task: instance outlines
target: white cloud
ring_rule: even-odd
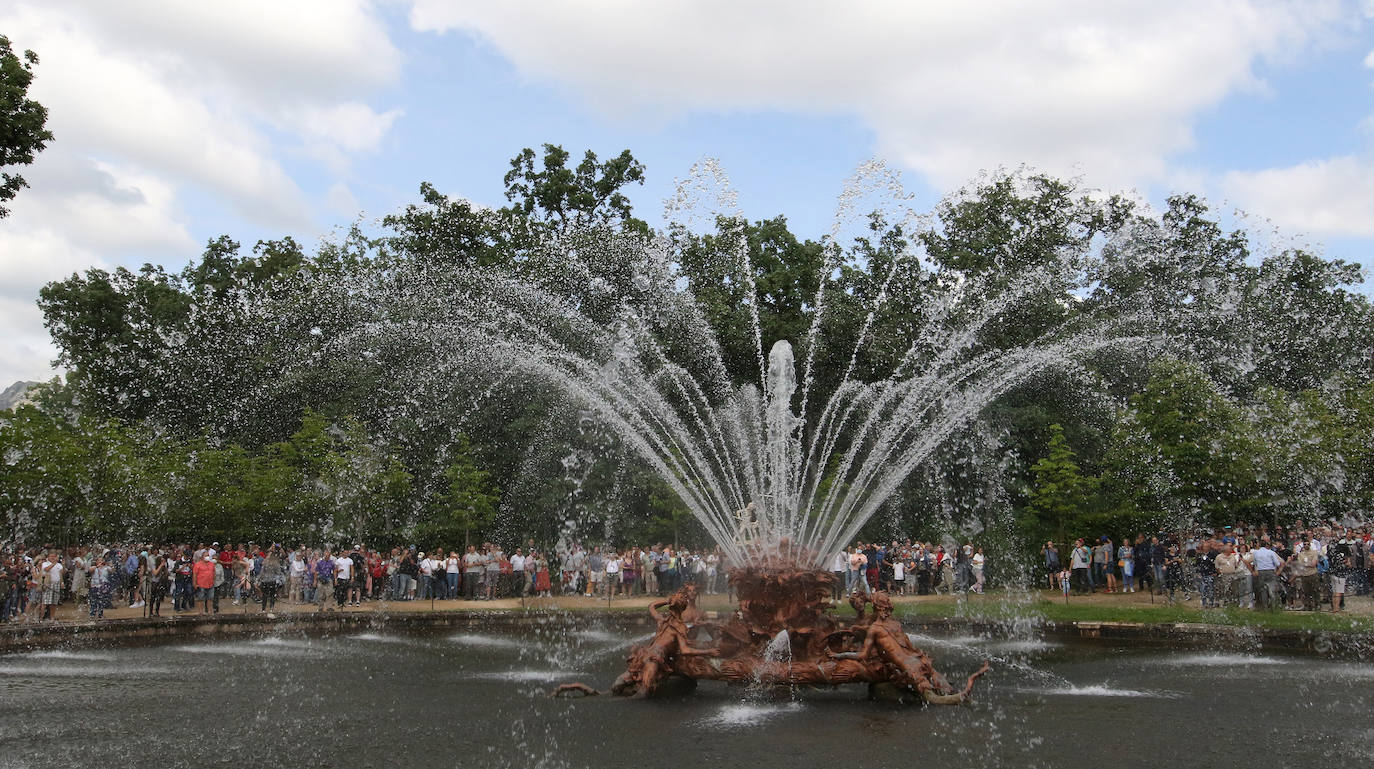
[[[327,191],[325,203],[330,210],[347,217],[357,217],[361,212],[363,208],[348,186],[342,182],[337,182]]]
[[[1215,0],[1110,2],[1063,0],[1029,3],[1012,0],[958,3],[702,0],[609,0],[575,3],[415,0],[409,21],[416,30],[467,32],[497,48],[528,77],[567,85],[608,111],[764,108],[859,114],[876,131],[881,152],[923,172],[938,186],[954,186],[984,168],[1025,163],[1057,173],[1083,173],[1096,183],[1122,187],[1163,177],[1169,156],[1191,147],[1193,118],[1237,89],[1260,88],[1252,66],[1262,57],[1284,57],[1334,28],[1350,10],[1340,3]]]
[[[1227,195],[1243,209],[1263,215],[1281,227],[1312,233],[1346,236],[1374,237],[1374,221],[1369,214],[1374,208],[1374,158],[1347,155],[1307,162],[1288,167],[1249,172],[1232,172],[1225,175],[1221,184]]]
[[[173,188],[157,177],[107,163],[72,158],[69,154],[44,152],[24,173],[32,188],[22,191],[11,204],[11,215],[0,223],[0,326],[6,330],[0,341],[0,382],[50,377],[49,362],[56,356],[35,303],[42,285],[91,268],[110,269],[120,262],[179,261],[199,250],[181,218]]]
[[[328,140],[346,150],[357,151],[374,149],[402,113],[399,109],[379,114],[366,105],[355,102],[348,102],[321,107],[309,108],[300,112],[298,120],[307,135],[312,138]]]
[[[200,245],[191,233],[186,202],[194,196],[224,207],[256,225],[297,231],[317,229],[311,214],[338,198],[335,192],[306,193],[282,159],[287,154],[317,159],[337,184],[347,175],[350,156],[376,148],[401,112],[373,109],[363,99],[397,80],[402,60],[370,0],[241,0],[231,3],[190,3],[177,0],[126,0],[117,4],[95,0],[23,0],[0,7],[0,28],[19,49],[32,48],[42,57],[30,96],[46,106],[55,139],[24,174],[30,185],[14,202],[12,215],[0,223],[0,321],[8,333],[0,343],[0,386],[15,378],[46,378],[51,353],[34,300],[41,284],[90,267],[160,261],[175,264],[199,252]]]

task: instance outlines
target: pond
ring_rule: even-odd
[[[192,640],[147,645],[53,650],[0,656],[0,767],[71,767],[98,764],[123,767],[512,767],[830,767],[891,766],[1140,767],[1249,764],[1313,766],[1331,759],[1365,763],[1374,755],[1374,665],[1301,656],[1150,648],[1051,640],[914,635],[951,679],[960,679],[985,658],[993,658],[994,671],[978,683],[972,707],[926,709],[870,702],[864,687],[792,692],[757,691],[706,681],[691,695],[646,702],[607,697],[555,701],[545,696],[555,683],[577,680],[605,689],[620,671],[628,644],[646,638],[643,627],[546,621],[512,630],[477,632],[382,630],[312,638],[292,631],[259,638]]]

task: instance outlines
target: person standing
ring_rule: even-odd
[[[605,560],[598,545],[592,551],[587,560],[587,580],[585,596],[599,595],[605,575]]]
[[[948,551],[940,550],[940,576],[941,584],[945,587],[946,593],[952,595],[957,588],[955,573],[955,556]]]
[[[980,594],[984,594],[985,570],[986,559],[981,546],[974,553],[971,560],[971,565],[973,577],[973,584],[972,588],[973,592]]]
[[[350,594],[352,590],[355,564],[347,554],[341,553],[334,561],[334,576],[335,584],[334,588],[336,604],[336,608],[340,610],[348,605]]]
[[[260,605],[260,611],[265,612],[273,610],[280,588],[286,580],[286,566],[283,560],[280,546],[274,544],[269,550],[264,560],[259,577]]]
[[[64,568],[60,561],[58,551],[50,550],[45,560],[39,564],[39,583],[41,594],[42,611],[41,620],[56,620],[56,608],[61,599],[63,583],[62,578]]]
[[[1092,554],[1085,544],[1082,538],[1075,541],[1075,546],[1071,553],[1070,564],[1073,580],[1082,594],[1087,595],[1092,593],[1092,583],[1090,572]]]
[[[1123,536],[1122,543],[1117,550],[1117,561],[1122,574],[1122,593],[1128,593],[1134,592],[1135,559],[1134,549],[1128,536]]]
[[[419,569],[415,556],[414,547],[403,549],[398,567],[403,583],[403,593],[401,600],[411,601],[415,599]]]
[[[289,559],[289,577],[288,600],[294,604],[304,603],[304,590],[308,568],[307,561],[303,549],[298,548],[291,555]]]
[[[1057,585],[1057,577],[1062,568],[1060,555],[1053,541],[1047,541],[1041,552],[1044,561],[1045,571],[1050,590],[1056,589]]]
[[[1111,592],[1115,581],[1110,567],[1111,563],[1111,557],[1115,551],[1109,540],[1104,534],[1092,548],[1091,576],[1094,593],[1099,586],[1107,586],[1107,592]]]
[[[137,553],[130,549],[123,565],[123,573],[126,596],[130,608],[139,608],[144,605],[139,592],[141,562]]]
[[[1220,553],[1215,556],[1214,563],[1217,574],[1216,581],[1217,603],[1223,606],[1230,607],[1238,606],[1240,601],[1240,574],[1245,568],[1239,554],[1231,542],[1224,542]]]
[[[419,555],[418,567],[419,573],[419,584],[418,599],[422,601],[430,599],[436,595],[435,584],[435,560],[422,551]]]
[[[444,573],[447,590],[446,597],[450,599],[455,599],[459,597],[459,590],[461,581],[462,559],[455,550],[451,550],[444,562]]]
[[[502,565],[505,559],[504,554],[497,544],[489,544],[488,554],[486,558],[483,576],[485,593],[485,600],[495,600],[498,596],[497,588],[501,577]]]
[[[103,619],[104,611],[110,607],[114,581],[114,570],[108,565],[103,557],[97,557],[89,575],[89,616],[94,619]]]
[[[1212,608],[1218,606],[1217,593],[1216,589],[1218,572],[1215,561],[1218,552],[1214,542],[1211,538],[1203,540],[1200,544],[1196,564],[1199,581],[1199,592],[1202,608]]]
[[[1320,546],[1313,536],[1305,543],[1300,542],[1295,553],[1287,563],[1287,570],[1293,579],[1295,591],[1303,609],[1307,611],[1317,611],[1319,604],[1320,594],[1318,576],[1318,569],[1322,555]]]
[[[545,597],[551,597],[551,587],[550,568],[547,559],[541,554],[533,557],[535,561],[535,575],[534,588],[538,596]]]
[[[356,607],[361,606],[364,586],[369,581],[369,575],[367,567],[367,561],[361,544],[355,544],[348,554],[348,558],[352,561],[351,576],[349,592],[346,598],[351,605]]]
[[[621,577],[624,588],[623,592],[628,597],[635,595],[639,576],[639,570],[640,556],[638,547],[632,549],[628,549],[622,559],[621,570]],[[707,592],[714,592],[709,588]]]
[[[212,600],[214,607],[214,613],[219,613],[219,597],[215,587],[217,563],[212,553],[206,552],[193,568],[193,583],[197,593],[197,598],[202,604],[201,614],[209,614]]]
[[[463,559],[464,568],[463,575],[463,586],[466,600],[472,601],[477,599],[477,588],[483,574],[485,563],[484,557],[476,551],[475,546],[469,545]]]
[[[151,572],[148,582],[148,599],[149,607],[148,616],[153,617],[160,617],[160,608],[168,590],[169,578],[169,559],[159,551],[150,556],[152,565]]]
[[[644,575],[646,595],[659,595],[660,557],[660,549],[657,544],[641,554],[641,571]]]
[[[1353,572],[1354,562],[1354,543],[1347,532],[1343,533],[1340,539],[1327,548],[1327,555],[1331,582],[1332,604],[1332,612],[1342,612],[1346,609],[1344,599],[1348,580]]]
[[[604,565],[605,577],[605,589],[608,599],[616,597],[620,591],[620,574],[621,560],[619,554],[613,550],[606,556]]]
[[[183,549],[176,560],[175,567],[173,602],[174,611],[179,612],[189,611],[194,608],[195,600],[193,580],[193,568],[195,563]]]
[[[328,611],[328,602],[331,597],[334,587],[335,560],[330,549],[326,548],[323,554],[314,561],[313,568],[316,593],[315,600],[318,612]]]
[[[1278,593],[1278,578],[1284,568],[1284,562],[1271,547],[1268,535],[1261,538],[1260,545],[1253,550],[1255,570],[1255,591],[1257,608],[1269,610],[1279,610],[1281,606]]]
[[[862,548],[861,542],[851,549],[849,557],[849,582],[847,588],[847,593],[863,592],[867,593],[866,575],[868,559]]]
[[[1153,581],[1152,588],[1156,594],[1162,594],[1165,587],[1165,569],[1168,552],[1157,536],[1151,536],[1149,543],[1149,554],[1150,558],[1149,565]]]
[[[526,571],[528,567],[528,559],[523,548],[518,546],[513,556],[509,559],[512,577],[512,591],[522,597],[526,595],[528,586],[526,575]]]
[[[74,598],[75,608],[79,611],[81,604],[88,602],[88,576],[91,563],[84,549],[79,549],[70,560],[70,566],[71,580],[70,589]],[[1,601],[4,596],[0,596]]]

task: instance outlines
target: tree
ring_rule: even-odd
[[[1130,409],[1120,422],[1107,454],[1113,488],[1126,510],[1166,514],[1175,525],[1200,524],[1220,525],[1246,519],[1248,514],[1266,505],[1257,483],[1257,458],[1261,452],[1252,428],[1235,401],[1224,394],[1214,381],[1196,366],[1168,358],[1153,365],[1151,378],[1143,390],[1130,398]]]
[[[31,164],[39,153],[54,136],[46,128],[47,108],[26,96],[34,76],[33,67],[38,64],[38,56],[31,50],[25,50],[22,55],[14,54],[9,38],[0,34],[0,218],[6,217],[10,211],[2,204],[13,199],[21,188],[29,186],[23,176],[10,170],[14,167]]]
[[[417,534],[430,539],[448,542],[456,541],[460,531],[465,547],[470,543],[471,532],[488,526],[495,518],[499,500],[498,491],[490,485],[488,472],[479,468],[473,461],[470,444],[465,436],[460,435],[452,450],[453,458],[444,471],[442,476],[447,483],[434,513],[417,528]]]
[[[1047,456],[1038,461],[1032,468],[1034,483],[1029,495],[1030,507],[1042,532],[1052,532],[1059,543],[1065,542],[1071,527],[1076,528],[1086,513],[1089,496],[1096,487],[1096,479],[1084,476],[1081,472],[1074,452],[1066,440],[1062,426],[1056,423],[1049,426],[1050,438]]]
[[[506,198],[513,203],[513,210],[560,233],[580,228],[611,227],[642,233],[648,233],[647,223],[633,217],[631,203],[621,190],[628,184],[644,184],[644,167],[627,149],[607,161],[600,161],[594,152],[587,150],[581,162],[574,169],[567,166],[571,155],[559,145],[545,143],[543,156],[538,163],[535,151],[527,147],[511,161],[511,169],[504,177]]]

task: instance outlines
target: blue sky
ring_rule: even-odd
[[[717,158],[730,175],[743,211],[754,218],[784,214],[800,234],[815,238],[828,231],[842,185],[860,163],[877,156],[899,171],[920,207],[928,207],[984,170],[1025,165],[1158,203],[1172,191],[1198,192],[1227,212],[1239,207],[1292,242],[1323,244],[1328,255],[1364,262],[1374,242],[1374,41],[1371,2],[1209,0],[1100,3],[1069,0],[935,4],[858,0],[854,3],[588,0],[577,2],[422,0],[304,0],[288,4],[257,0],[214,6],[158,0],[18,2],[0,8],[0,32],[42,56],[33,95],[49,106],[56,140],[26,174],[30,182],[0,229],[0,382],[50,377],[53,352],[32,300],[43,283],[95,266],[183,263],[209,239],[226,232],[244,242],[290,234],[310,244],[358,218],[374,220],[416,199],[420,181],[485,204],[498,205],[510,156],[546,141],[610,156],[628,147],[648,168],[648,183],[630,192],[640,215],[657,225],[674,182],[705,156]]]

